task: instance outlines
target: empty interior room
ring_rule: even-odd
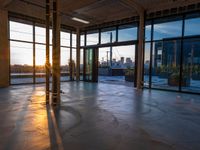
[[[126,150],[200,150],[200,145],[200,20],[200,0],[194,0],[0,0],[0,150]]]

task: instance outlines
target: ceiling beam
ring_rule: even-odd
[[[126,7],[130,9],[134,9],[139,15],[144,12],[145,9],[144,9],[142,5],[137,2],[135,1],[137,0],[119,0],[120,3]]]
[[[3,3],[3,7],[6,8],[15,0],[5,0]]]

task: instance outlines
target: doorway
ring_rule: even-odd
[[[119,46],[107,47],[99,48],[99,55],[98,59],[99,63],[98,70],[98,80],[101,82],[115,84],[121,84],[129,86],[135,86],[136,76],[136,45],[121,45],[123,46]]]

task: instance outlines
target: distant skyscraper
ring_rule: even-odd
[[[131,64],[132,62],[131,58],[127,57],[129,58],[126,58],[126,63]]]
[[[121,63],[124,64],[124,57],[121,57]]]

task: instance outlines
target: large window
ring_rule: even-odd
[[[12,21],[10,21],[10,48],[11,72],[10,77],[11,75],[11,84],[34,83],[41,83],[45,82],[45,71],[46,51],[46,29],[43,27],[38,25],[36,26],[30,24],[26,24]],[[72,60],[76,61],[76,34],[64,31],[61,31],[60,35],[61,49],[61,62],[60,60],[61,68],[61,81],[65,81],[70,79],[69,74],[70,53],[73,57]],[[50,64],[52,64],[52,31],[50,28]],[[72,40],[72,45],[70,44],[70,40]],[[72,49],[70,52],[70,47]]]
[[[144,66],[144,86],[149,87],[162,89],[166,89],[187,92],[200,93],[200,75],[199,71],[200,61],[200,38],[199,40],[200,33],[198,29],[200,24],[200,14],[190,14],[192,15],[183,16],[175,19],[170,18],[164,19],[154,20],[150,21],[155,23],[153,24],[147,22],[146,29],[145,28],[146,33],[145,37],[146,41],[145,45]],[[182,19],[185,18],[185,20]]]

